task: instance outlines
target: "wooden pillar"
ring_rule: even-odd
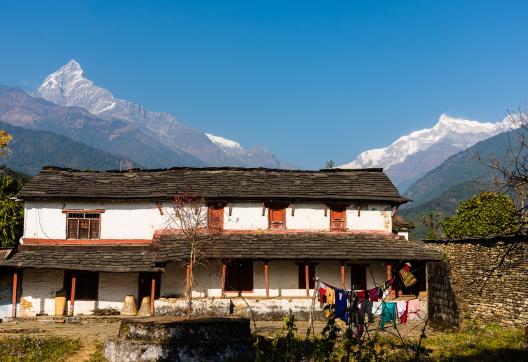
[[[264,264],[264,270],[265,282],[266,294],[266,298],[269,298],[269,268],[268,261],[265,261]]]
[[[343,262],[342,261],[340,266],[341,280],[341,288],[344,289],[345,289],[345,263]]]
[[[221,297],[224,298],[225,298],[225,294],[226,274],[227,267],[225,261],[223,261],[222,264],[222,279],[221,284],[222,282],[221,291]]]
[[[392,264],[391,262],[387,262],[386,264],[387,280],[389,280],[393,278]],[[390,287],[389,292],[389,297],[395,297],[395,289],[392,287]],[[393,279],[393,285],[395,285],[395,281]]]
[[[155,303],[156,284],[156,274],[153,273],[151,279],[151,285],[150,304],[150,315],[153,316],[154,316],[155,312],[155,308],[154,301]]]
[[[306,293],[306,297],[309,297],[309,265],[307,261],[305,264],[305,279]]]
[[[187,295],[188,296],[192,294],[192,292],[190,282],[190,264],[187,264],[186,269],[186,287],[185,291]]]
[[[18,278],[18,271],[15,270],[13,273],[13,284],[12,289],[13,287],[12,294],[12,316],[14,319],[17,315],[17,298]]]
[[[76,277],[74,273],[72,276],[71,284],[70,307],[70,313],[69,313],[72,317],[74,314],[74,303],[75,299],[76,281]]]

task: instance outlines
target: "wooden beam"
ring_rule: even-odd
[[[341,288],[344,289],[345,289],[345,267],[344,262],[341,262],[340,268],[341,278]]]
[[[72,276],[71,284],[70,303],[70,316],[73,316],[74,314],[74,304],[75,300],[76,282],[76,277],[74,273]]]
[[[305,281],[306,293],[306,297],[309,297],[309,265],[307,261],[305,264]]]
[[[224,298],[225,298],[225,290],[226,276],[226,272],[227,268],[226,263],[225,261],[222,261],[222,279],[221,284],[222,282],[221,291],[221,297]]]
[[[151,285],[150,304],[150,315],[153,316],[154,316],[155,312],[155,308],[154,301],[155,303],[156,284],[156,274],[153,273],[151,279]]]
[[[18,272],[15,270],[13,273],[13,279],[12,302],[12,316],[14,319],[17,315],[17,298],[18,278]]]
[[[266,291],[266,298],[269,298],[269,266],[268,261],[265,261],[264,264],[265,285]]]

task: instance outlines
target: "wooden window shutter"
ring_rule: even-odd
[[[272,229],[286,229],[286,209],[284,208],[271,208],[270,206],[269,211],[269,228]]]
[[[224,224],[224,209],[225,208],[221,207],[210,206],[208,209],[208,228],[211,230],[216,231],[223,230]]]
[[[345,231],[346,229],[346,209],[331,209],[330,212],[330,230],[333,231]]]

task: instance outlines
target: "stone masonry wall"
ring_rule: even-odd
[[[427,246],[443,252],[447,259],[442,266],[434,262],[428,269],[429,307],[431,322],[456,327],[466,318],[472,318],[485,323],[498,323],[505,326],[525,327],[528,323],[528,242],[498,241],[484,239],[467,241],[440,241],[428,242]]]

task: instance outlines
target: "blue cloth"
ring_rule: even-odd
[[[383,302],[382,305],[382,312],[381,317],[380,328],[383,329],[386,322],[390,323],[392,322],[394,327],[396,327],[397,311],[397,304],[393,302]]]
[[[346,291],[342,289],[336,289],[335,292],[335,317],[340,319],[348,323],[347,301],[348,300]]]

